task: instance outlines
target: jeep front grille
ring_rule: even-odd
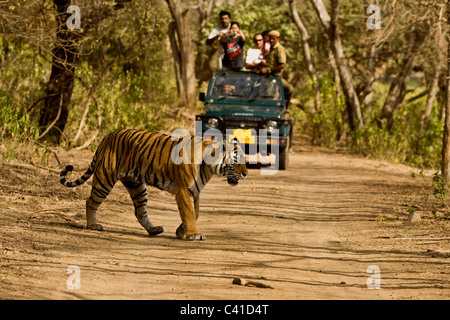
[[[230,117],[225,117],[223,118],[225,129],[236,129],[240,128],[245,129],[255,129],[256,131],[261,128],[264,123],[261,117],[236,117],[228,118]]]

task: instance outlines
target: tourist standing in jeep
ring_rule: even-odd
[[[213,29],[210,33],[206,41],[206,45],[213,45],[218,42],[218,66],[217,70],[222,70],[222,62],[224,54],[224,50],[221,43],[221,39],[230,29],[231,16],[230,12],[226,11],[221,11],[219,14],[220,24]]]
[[[238,22],[231,22],[230,30],[221,38],[221,42],[224,47],[224,57],[222,63],[222,71],[243,71],[244,65],[244,46],[246,38],[241,32]]]
[[[294,89],[282,76],[283,71],[286,65],[287,60],[286,55],[286,51],[284,47],[280,44],[280,34],[277,30],[273,30],[268,33],[271,44],[271,48],[269,54],[267,55],[265,63],[262,63],[263,68],[258,73],[266,74],[279,75],[282,79],[282,83],[284,90],[286,102],[286,108],[288,108]]]
[[[258,33],[254,35],[253,39],[254,43],[254,47],[251,48],[247,50],[246,58],[245,63],[245,70],[250,71],[257,71],[260,65],[264,58],[263,55],[263,49],[264,41],[263,37],[261,33]]]

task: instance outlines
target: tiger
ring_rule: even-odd
[[[196,223],[199,216],[199,194],[214,175],[227,178],[228,184],[234,186],[249,174],[245,162],[245,156],[239,144],[222,141],[204,140],[200,137],[191,135],[187,137],[191,152],[200,145],[203,156],[201,161],[182,162],[174,161],[173,152],[183,156],[184,149],[180,148],[182,140],[173,137],[159,132],[150,132],[133,129],[124,129],[107,134],[100,143],[94,155],[89,167],[81,177],[74,181],[67,181],[65,176],[75,168],[71,165],[67,165],[60,173],[60,182],[63,186],[71,188],[76,187],[84,183],[94,174],[90,197],[86,201],[86,212],[87,228],[100,231],[104,230],[103,226],[97,222],[96,214],[98,208],[108,195],[119,179],[130,194],[134,207],[135,216],[143,228],[153,237],[164,232],[163,226],[155,226],[150,222],[147,212],[147,185],[166,191],[174,195],[182,222],[176,231],[176,238],[187,240],[206,240],[206,237],[197,230]]]

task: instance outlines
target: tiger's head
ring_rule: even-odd
[[[239,180],[245,178],[248,174],[248,170],[246,166],[245,154],[240,146],[237,142],[233,142],[229,143],[225,141],[221,142],[214,142],[209,145],[211,149],[209,155],[209,159],[214,159],[214,163],[211,163],[211,169],[216,175],[221,176],[225,176],[227,179],[227,181],[230,185],[235,186],[239,183]],[[216,153],[218,150],[222,152]]]
[[[237,142],[233,142],[229,143],[224,142],[225,150],[225,165],[223,169],[223,176],[226,176],[228,184],[234,186],[238,184],[239,180],[244,178],[248,175],[248,170],[246,166],[245,154],[240,146]]]

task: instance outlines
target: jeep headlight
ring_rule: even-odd
[[[271,120],[266,123],[266,127],[267,131],[270,131],[268,132],[275,130],[273,129],[278,129],[278,122],[276,121]]]
[[[219,128],[219,120],[215,118],[209,118],[207,122],[206,127],[209,129],[214,129]]]

